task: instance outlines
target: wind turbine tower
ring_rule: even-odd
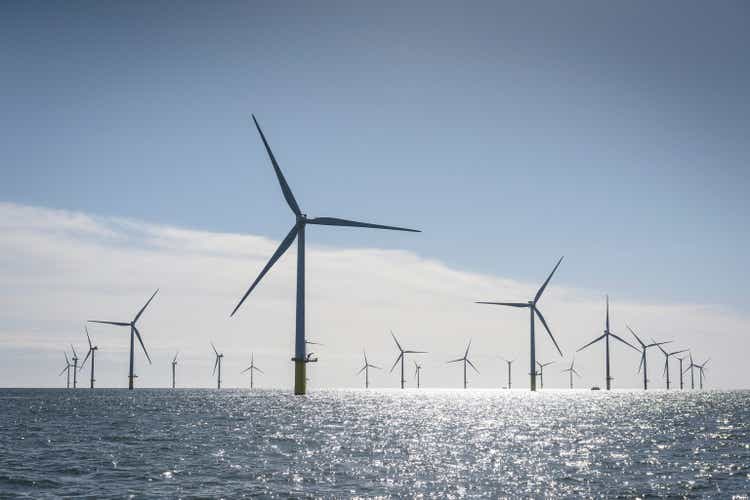
[[[415,375],[417,383],[418,390],[421,386],[420,380],[420,376],[422,368],[421,364],[420,366],[416,361],[414,361],[415,367]]]
[[[562,358],[563,355],[543,316],[537,306],[537,304],[550,280],[564,258],[561,257],[546,280],[539,289],[533,299],[525,303],[497,302],[476,302],[479,304],[484,304],[505,306],[519,308],[528,308],[530,312],[530,387],[531,391],[536,391],[536,351],[535,328],[535,314],[542,323]]]
[[[218,367],[217,385],[217,389],[221,389],[221,365],[224,355],[219,353],[211,341],[211,346],[214,352],[216,357],[212,375],[217,373],[217,369]]]
[[[177,351],[171,363],[172,381],[172,389],[175,389],[176,370],[176,366],[178,363],[177,359],[178,357],[179,351]]]
[[[511,366],[515,359],[511,360],[508,360],[503,358],[504,360],[507,364],[507,377],[508,381],[507,386],[508,389],[511,389]]]
[[[134,339],[137,338],[150,365],[151,363],[150,358],[143,342],[139,331],[135,325],[145,310],[159,291],[158,288],[151,297],[136,315],[132,321],[128,322],[118,322],[95,320],[90,320],[88,322],[118,326],[130,327],[130,351],[129,364],[128,387],[129,390],[133,390],[134,386]]]
[[[610,337],[614,338],[637,351],[640,352],[637,348],[612,332],[611,333],[610,326],[609,305],[608,294],[606,297],[606,314],[605,329],[603,335],[595,339],[577,350],[576,352],[579,352],[585,349],[591,345],[603,339],[605,340],[605,367],[606,389],[611,390],[611,380],[612,380],[610,368]]]
[[[73,367],[73,389],[77,388],[77,377],[78,365],[77,367],[78,358],[77,354],[72,344],[70,346],[73,354],[72,356],[73,364],[72,369]]]
[[[357,375],[361,374],[364,370],[365,374],[365,389],[369,388],[369,368],[381,369],[380,367],[369,363],[368,359],[364,350],[363,349],[364,364],[361,369],[357,373]]]
[[[581,379],[581,375],[575,370],[574,365],[575,359],[574,357],[569,368],[561,370],[561,372],[568,372],[569,374],[569,388],[573,390],[573,374],[576,374]]]
[[[670,380],[669,359],[670,357],[688,351],[687,349],[680,350],[671,352],[666,352],[661,345],[658,345],[659,348],[665,356],[665,360],[664,373],[666,376],[666,389],[669,390],[670,388]]]
[[[662,342],[658,342],[654,341],[650,344],[645,344],[638,336],[631,327],[630,328],[626,323],[626,327],[635,338],[641,347],[641,359],[639,365],[639,374],[642,368],[643,372],[643,387],[646,391],[648,387],[647,366],[647,349],[653,347],[659,347],[664,344],[670,343],[672,341]]]
[[[400,227],[380,225],[330,217],[309,218],[301,210],[285,178],[257,121],[253,115],[253,120],[274,169],[284,197],[295,217],[295,224],[283,240],[266,265],[232,312],[231,317],[235,314],[244,301],[268,271],[297,238],[297,272],[295,357],[293,359],[295,365],[295,394],[306,394],[306,363],[310,362],[306,354],[305,333],[305,229],[308,224],[316,225],[357,227],[417,232],[417,230]]]
[[[251,364],[244,370],[240,373],[245,373],[249,371],[250,373],[250,389],[252,390],[254,387],[254,373],[252,372],[256,371],[262,374],[264,373],[262,370],[254,365],[254,355],[255,354],[251,353]]]
[[[399,355],[396,359],[390,371],[391,373],[400,360],[401,366],[401,389],[404,389],[405,385],[404,363],[406,354],[426,354],[426,351],[404,350],[401,345],[398,341],[394,333],[391,330],[391,334],[397,347],[399,350]]]
[[[465,353],[463,357],[448,361],[447,363],[451,363],[462,362],[463,366],[463,386],[465,390],[468,384],[467,371],[467,365],[471,366],[479,375],[479,370],[475,366],[468,357],[469,350],[471,346],[471,339],[467,346]]]
[[[98,346],[93,346],[86,325],[85,330],[89,347],[89,349],[81,365],[81,369],[82,371],[90,355],[91,359],[90,388],[93,389],[95,380],[94,372],[95,368],[95,353],[98,349]]]
[[[69,359],[66,352],[64,352],[65,359],[66,363],[66,365],[60,373],[59,375],[60,377],[63,373],[67,372],[67,377],[66,388],[69,389],[70,387],[70,369],[72,366],[70,363]]]
[[[537,365],[539,368],[540,385],[540,389],[543,389],[543,368],[550,365],[554,363],[554,362],[541,363],[537,361]]]

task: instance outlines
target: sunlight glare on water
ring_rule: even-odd
[[[750,490],[750,392],[647,391],[545,391],[534,394],[521,390],[322,390],[300,398],[281,391],[213,390],[0,390],[3,412],[0,428],[0,491],[2,498],[86,495],[119,498],[125,495],[162,497],[171,496],[244,497],[254,495],[374,496],[485,497],[512,496],[604,496],[683,495],[724,497]]]

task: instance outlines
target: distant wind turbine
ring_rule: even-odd
[[[159,291],[158,288],[151,297],[136,315],[131,322],[118,322],[95,320],[89,320],[89,322],[96,323],[130,327],[130,349],[128,385],[128,390],[133,390],[134,386],[134,339],[136,336],[148,361],[151,365],[151,360],[143,342],[139,331],[136,326],[138,320]]]
[[[642,369],[643,371],[643,387],[646,391],[648,387],[647,366],[647,349],[654,347],[660,347],[660,346],[671,342],[672,341],[661,342],[657,342],[652,340],[652,344],[645,344],[638,336],[631,327],[626,324],[626,327],[635,338],[641,347],[641,358],[639,366],[639,374]]]
[[[692,357],[692,353],[689,353],[689,362],[688,366],[685,370],[686,373],[689,369],[690,370],[691,380],[691,390],[695,389],[694,371],[692,370],[697,367]]]
[[[295,198],[285,178],[257,121],[253,115],[253,120],[275,171],[278,180],[284,197],[295,217],[295,224],[281,243],[261,272],[233,310],[231,316],[235,314],[241,305],[267,272],[286,251],[297,237],[297,273],[295,358],[292,359],[295,363],[295,394],[306,394],[306,363],[310,361],[306,355],[305,332],[305,229],[308,224],[334,226],[360,227],[415,232],[420,231],[401,227],[380,225],[330,217],[309,218],[301,211]]]
[[[249,366],[244,370],[240,373],[245,373],[249,371],[250,373],[250,389],[252,390],[254,387],[254,373],[252,372],[256,371],[262,374],[264,374],[264,372],[259,368],[254,365],[254,355],[255,354],[251,353],[251,362]]]
[[[59,376],[60,376],[67,371],[67,377],[66,388],[69,389],[70,387],[70,370],[72,366],[70,363],[69,359],[66,352],[64,352],[65,359],[66,363],[66,365],[60,373]]]
[[[539,369],[540,385],[540,389],[543,389],[543,368],[550,365],[554,363],[554,362],[541,363],[537,361],[537,365]]]
[[[466,390],[468,381],[467,376],[467,365],[470,365],[479,375],[479,370],[475,366],[468,357],[469,350],[471,346],[471,339],[467,346],[465,353],[463,357],[448,361],[447,363],[453,363],[462,362],[463,366],[463,386]]]
[[[680,369],[679,367],[680,379],[680,390],[684,390],[683,371],[683,361],[688,358],[684,357],[675,356],[675,358],[679,361]]]
[[[365,389],[369,388],[369,368],[380,369],[380,367],[369,363],[368,359],[364,350],[363,349],[364,364],[361,369],[357,373],[357,375],[361,374],[364,370],[365,374]]]
[[[217,385],[217,389],[221,389],[221,363],[224,355],[219,353],[213,343],[214,342],[210,342],[211,346],[214,352],[216,357],[212,375],[217,373],[217,366],[218,368]]]
[[[404,367],[405,355],[408,354],[426,354],[426,351],[404,350],[401,345],[398,341],[394,333],[391,330],[391,334],[399,350],[399,355],[396,359],[390,371],[391,373],[398,363],[401,362],[401,389],[403,389],[405,385]]]
[[[658,345],[659,348],[665,356],[664,374],[666,375],[666,389],[669,390],[670,388],[670,381],[669,360],[670,357],[688,351],[687,349],[677,350],[679,351],[668,352],[660,345]]]
[[[86,325],[85,330],[89,347],[88,351],[81,365],[80,370],[84,370],[83,369],[88,359],[90,355],[91,361],[90,388],[93,389],[95,380],[95,353],[98,349],[98,346],[93,346]]]
[[[704,371],[705,367],[711,359],[709,357],[704,363],[695,365],[699,372],[700,389],[703,390],[703,381],[705,376]]]
[[[507,380],[508,378],[507,387],[509,389],[511,389],[511,366],[515,359],[511,360],[506,360],[508,359],[503,358],[504,360],[507,364]]]
[[[77,364],[79,359],[75,350],[72,344],[70,346],[73,354],[71,359],[73,360],[73,389],[77,388],[77,376],[78,368]]]
[[[178,357],[179,351],[177,351],[171,363],[172,373],[172,389],[175,389],[175,383],[176,375],[175,377],[176,371],[176,366],[178,363],[177,359]]]
[[[605,345],[606,387],[607,391],[611,389],[611,380],[612,380],[610,368],[610,337],[614,338],[637,351],[640,352],[637,348],[612,332],[610,329],[609,304],[608,295],[606,297],[606,318],[604,334],[575,351],[579,352],[585,349],[591,345],[603,339],[605,340]]]
[[[575,358],[572,359],[570,367],[565,369],[561,370],[561,372],[568,372],[569,374],[569,388],[573,390],[573,374],[576,374],[581,379],[581,375],[574,369]]]
[[[520,308],[529,308],[530,312],[530,387],[531,391],[536,391],[536,354],[535,331],[535,313],[543,325],[561,356],[563,355],[543,316],[537,306],[537,304],[550,280],[564,258],[561,257],[546,280],[539,289],[533,299],[525,303],[497,302],[476,302],[479,304],[484,304],[506,306]]]
[[[420,366],[416,361],[414,361],[415,369],[415,375],[417,383],[417,388],[421,388],[420,380],[420,376],[422,368],[421,364]]]

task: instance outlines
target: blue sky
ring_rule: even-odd
[[[724,304],[747,313],[748,184],[750,89],[748,6],[746,2],[633,2],[617,4],[596,2],[438,3],[225,3],[4,2],[0,8],[0,142],[2,173],[0,200],[207,230],[283,237],[293,222],[248,115],[256,113],[303,209],[311,215],[339,216],[424,229],[418,237],[314,227],[307,240],[319,244],[406,249],[461,269],[538,282],[561,254],[567,257],[558,277],[559,282],[629,299]]]

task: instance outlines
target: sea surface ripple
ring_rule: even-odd
[[[301,398],[282,391],[244,390],[76,390],[0,389],[0,498],[129,498],[358,497],[635,497],[639,496],[745,498],[750,488],[750,391],[543,391],[535,394],[520,390],[321,390]]]

